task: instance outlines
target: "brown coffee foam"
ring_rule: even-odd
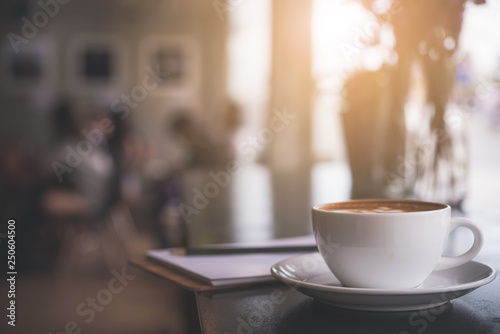
[[[351,210],[354,212],[376,210],[382,207],[388,208],[392,210],[400,210],[404,212],[409,212],[430,211],[443,209],[447,207],[447,204],[409,200],[402,200],[380,199],[373,199],[371,200],[355,200],[344,202],[325,204],[316,207],[322,210],[333,211],[338,210],[347,211]]]

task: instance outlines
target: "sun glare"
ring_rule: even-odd
[[[366,51],[358,38],[367,38],[371,30],[370,22],[374,22],[373,17],[357,1],[341,0],[315,0],[313,5],[312,30],[313,74],[315,78],[317,87],[314,102],[312,122],[313,130],[312,144],[315,157],[319,160],[343,159],[343,141],[341,133],[339,114],[340,108],[339,94],[343,79],[343,74],[357,66],[364,65],[363,56]]]
[[[326,72],[337,71],[353,65],[358,61],[363,47],[359,43],[359,38],[363,39],[370,36],[370,21],[374,20],[372,16],[363,8],[361,4],[355,1],[343,0],[314,0],[312,25],[313,58],[313,70],[316,75]],[[351,53],[352,51],[352,57],[345,57]]]

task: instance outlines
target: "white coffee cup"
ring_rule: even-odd
[[[378,200],[355,200],[346,202],[317,205],[312,208],[313,230],[320,253],[333,274],[346,286],[361,288],[404,289],[416,287],[426,279],[432,271],[446,269],[466,263],[478,254],[482,246],[483,238],[479,229],[470,221],[464,218],[450,218],[451,210],[447,204],[409,200]],[[457,257],[446,257],[442,254],[449,232],[460,226],[466,227],[474,233],[474,243],[466,253]]]

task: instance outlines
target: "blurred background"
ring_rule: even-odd
[[[259,241],[311,233],[309,208],[316,203],[375,197],[413,198],[445,202],[466,213],[489,211],[500,218],[500,85],[500,4],[494,1],[326,0],[146,0],[70,0],[4,0],[0,5],[0,28],[3,38],[0,53],[0,207],[2,248],[8,219],[16,219],[19,332],[64,332],[65,323],[75,320],[88,333],[184,333],[183,307],[172,308],[172,299],[184,303],[183,292],[127,265],[127,258],[143,254],[147,249],[226,242]],[[74,311],[80,303],[107,286],[113,271],[125,269],[137,278],[88,324]]]

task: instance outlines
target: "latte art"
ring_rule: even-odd
[[[401,209],[392,208],[384,206],[380,206],[372,209],[355,208],[349,209],[333,209],[329,211],[333,211],[338,212],[359,213],[398,213],[409,212]]]
[[[379,213],[383,214],[398,213],[421,212],[426,211],[441,210],[446,208],[446,204],[408,200],[376,199],[370,200],[355,200],[344,202],[325,204],[316,206],[317,209],[332,212],[348,213],[361,214],[366,213],[368,214]]]

